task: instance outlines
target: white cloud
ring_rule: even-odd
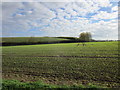
[[[109,13],[105,11],[101,11],[96,15],[92,16],[92,19],[96,20],[107,19],[114,19],[118,17],[118,12],[115,12]]]
[[[62,22],[58,20],[56,20],[51,22],[51,26],[44,29],[48,35],[55,36],[71,36],[75,37],[74,36],[78,37],[79,33],[86,31],[88,31],[92,33],[93,34],[93,38],[96,39],[117,39],[118,37],[118,25],[117,20],[112,20],[108,22],[102,21],[94,23],[90,23],[90,21],[88,20],[83,19],[85,18],[81,18],[78,20],[74,20],[71,22],[68,20],[64,20],[64,23],[62,20]],[[65,26],[67,27],[64,27]]]
[[[38,35],[41,31],[44,32],[44,35],[53,36],[73,36],[77,37],[81,32],[88,31],[92,33],[93,33],[93,37],[97,39],[104,39],[109,38],[105,36],[107,35],[112,39],[116,39],[117,37],[117,20],[102,21],[102,19],[112,19],[117,18],[117,12],[113,12],[109,13],[105,11],[97,11],[102,7],[110,7],[111,5],[109,1],[110,0],[105,0],[105,2],[104,3],[100,1],[99,2],[96,0],[91,0],[87,1],[87,0],[83,2],[67,2],[55,3],[57,2],[52,3],[51,1],[51,3],[45,2],[47,3],[41,2],[43,3],[38,2],[30,3],[13,3],[15,2],[8,3],[4,3],[2,4],[3,8],[3,16],[2,20],[3,24],[3,35],[7,36],[14,35],[12,36],[18,35],[18,33],[24,34],[24,36],[26,35],[30,35],[27,33],[30,33],[36,31]],[[92,19],[88,18],[86,18],[86,15],[90,13],[99,13],[93,16],[92,15]],[[97,22],[92,23],[92,20],[99,20],[101,21]],[[35,28],[36,28],[38,28],[36,30],[32,31],[30,30]],[[115,11],[115,7],[111,10]]]
[[[41,4],[39,3],[23,3],[25,4],[19,3],[15,3],[9,2],[11,3],[6,2],[8,3],[4,3],[2,4],[3,8],[2,12],[3,18],[2,16],[3,27],[4,31],[3,32],[9,31],[10,29],[13,30],[17,30],[17,31],[21,30],[26,31],[27,29],[27,31],[29,30],[31,26],[28,25],[32,25],[33,22],[35,23],[36,22],[37,25],[38,23],[36,21],[41,21],[39,20],[43,19],[42,21],[43,24],[46,23],[47,23],[47,21],[45,22],[45,19],[49,20],[50,19],[56,16],[55,15],[55,14],[47,8]],[[34,11],[31,11],[31,9],[34,9]],[[33,24],[34,27],[36,25],[34,24]],[[38,22],[40,23],[42,22],[40,22]]]
[[[95,4],[96,2],[98,6],[103,7],[110,7],[111,5],[109,0],[103,0],[105,1],[99,0],[92,0]]]
[[[114,6],[112,9],[112,11],[118,11],[118,6]]]
[[[103,39],[117,39],[118,37],[118,24],[117,20],[112,20],[108,22],[102,21],[101,21],[97,23],[93,23],[91,27],[92,29],[93,27],[94,32],[93,30],[95,37],[96,35],[99,40],[102,36]],[[108,38],[108,36],[109,36],[109,37]]]

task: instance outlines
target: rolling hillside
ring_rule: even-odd
[[[44,44],[59,43],[67,43],[74,42],[78,42],[78,39],[73,37],[72,38],[70,37],[3,37],[2,40],[2,45],[4,46],[8,46],[21,45],[25,45],[40,44]]]

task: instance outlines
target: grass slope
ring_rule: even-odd
[[[50,43],[48,44],[53,43],[67,42],[71,42],[71,39],[63,38],[61,38],[57,37],[59,38],[55,37],[3,37],[2,40],[2,42],[1,42],[3,46],[10,46],[23,45],[27,45],[40,44],[47,44]]]
[[[3,37],[2,40],[2,42],[14,42],[12,43],[19,42],[17,43],[24,42],[53,42],[57,41],[68,40],[68,39],[59,38],[55,37]]]

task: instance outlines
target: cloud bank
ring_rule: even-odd
[[[108,0],[104,0],[104,2],[103,2],[100,0],[85,0],[81,2],[4,2],[0,5],[2,5],[2,36],[4,37],[15,36],[13,37],[41,36],[49,36],[53,37],[58,36],[67,36],[78,37],[81,32],[91,32],[94,39],[118,39],[118,3],[116,2],[111,2]]]

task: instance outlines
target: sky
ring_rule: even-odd
[[[54,37],[62,36],[69,37],[79,37],[80,32],[91,32],[93,39],[100,40],[113,40],[118,39],[118,2],[112,2],[108,0],[103,0],[105,1],[99,0],[82,0],[78,2],[74,1],[70,2],[38,2],[33,0],[32,2],[3,2],[0,4],[2,7],[2,16],[0,16],[2,20],[2,37],[32,37],[30,36],[37,37],[41,37],[45,36]]]

